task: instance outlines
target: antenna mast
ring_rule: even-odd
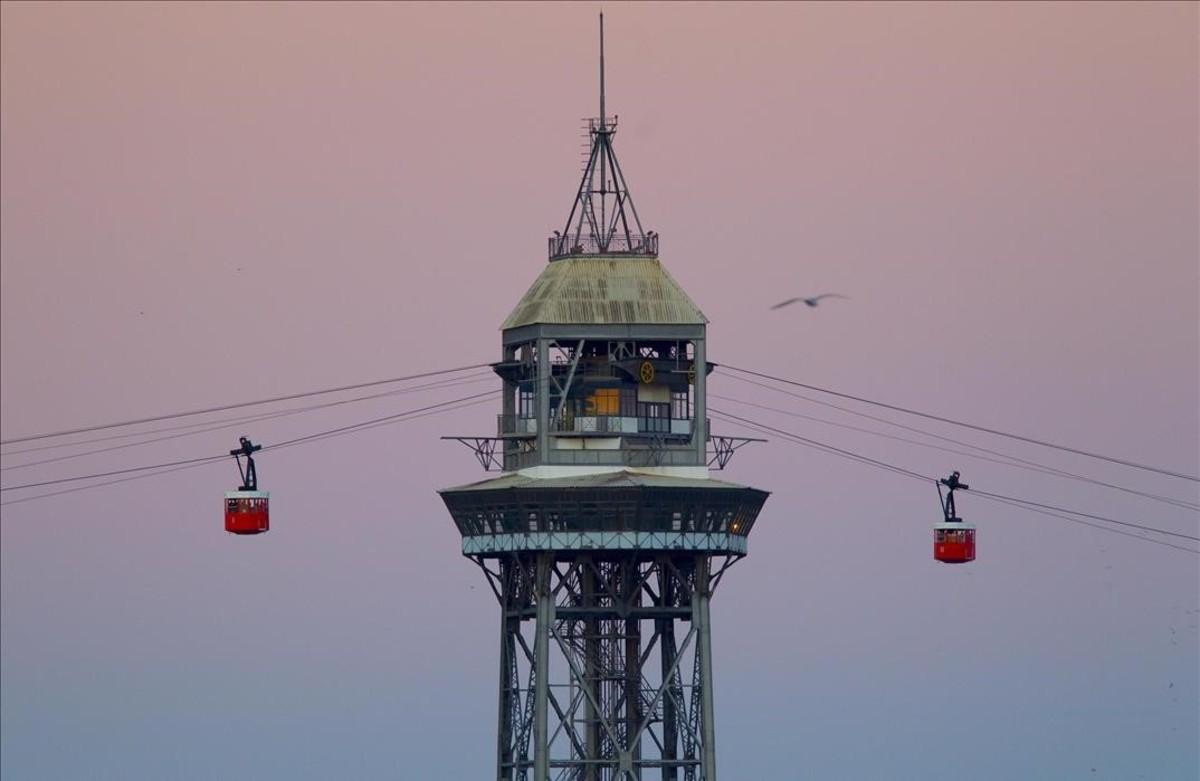
[[[612,147],[612,139],[616,132],[617,118],[610,122],[606,114],[606,92],[604,46],[604,17],[602,11],[599,16],[600,52],[600,117],[588,120],[590,151],[575,200],[562,233],[555,232],[549,241],[549,260],[579,256],[611,256],[658,257],[658,234],[643,229],[624,176]]]
[[[606,129],[605,103],[605,74],[604,51],[604,16],[602,10],[599,15],[600,53],[600,116],[601,130]]]

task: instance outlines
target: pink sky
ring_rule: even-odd
[[[1194,474],[1200,473],[1200,69],[1196,4],[856,4],[612,4],[607,9],[609,110],[622,118],[615,145],[645,224],[662,235],[662,260],[711,320],[709,358]],[[499,324],[544,264],[545,237],[565,219],[578,177],[579,118],[596,114],[595,5],[35,4],[5,2],[0,27],[0,428],[3,438],[497,359]],[[414,777],[484,777],[494,732],[495,610],[434,490],[481,477],[469,453],[438,435],[491,433],[495,409],[480,408],[262,457],[259,472],[275,503],[272,534],[249,542],[220,532],[219,495],[236,481],[232,464],[3,508],[2,757],[5,778],[270,778],[394,775],[406,757]],[[938,513],[933,490],[776,441],[742,451],[725,477],[773,491],[750,548],[715,600],[719,757],[726,778],[760,777],[787,767],[817,778],[962,777],[928,758],[928,739],[948,735],[955,761],[978,761],[973,778],[1196,778],[1198,557],[966,499],[980,532],[980,561],[953,571],[929,560],[929,528]],[[958,469],[982,488],[1197,533],[1196,516],[1152,502],[757,413],[751,416],[930,474]],[[226,432],[5,474],[3,484],[217,453],[232,447],[237,433]],[[450,397],[459,389],[280,421],[249,432],[267,443]],[[1197,501],[1194,485],[977,439],[1097,477]],[[817,409],[716,376],[711,391],[818,415]],[[777,299],[835,290],[852,297],[817,309],[767,310]],[[938,688],[945,672],[966,683],[954,696]],[[253,730],[259,751],[236,744]]]

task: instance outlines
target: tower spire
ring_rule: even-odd
[[[606,128],[605,105],[605,73],[604,50],[604,16],[602,10],[599,15],[600,55],[600,121],[602,130]]]
[[[617,117],[607,118],[604,47],[604,16],[600,13],[600,117],[588,119],[590,150],[575,200],[562,233],[556,232],[549,242],[549,260],[575,256],[614,256],[657,257],[658,234],[644,230],[622,171],[613,150],[612,141],[617,125]]]

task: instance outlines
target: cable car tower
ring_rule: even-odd
[[[591,151],[565,230],[549,239],[549,263],[502,325],[501,359],[492,367],[502,381],[502,404],[494,436],[448,436],[471,447],[483,467],[500,475],[439,492],[462,537],[462,553],[480,567],[499,602],[498,725],[494,777],[504,781],[716,780],[716,748],[710,600],[729,567],[747,553],[747,539],[768,493],[711,477],[710,468],[723,469],[737,449],[753,440],[711,434],[706,416],[706,317],[659,262],[657,234],[644,231],[612,147],[617,122],[604,116],[603,20],[601,16],[601,117],[588,122]]]

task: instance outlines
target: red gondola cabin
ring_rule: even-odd
[[[959,520],[935,524],[934,530],[934,559],[946,563],[966,563],[975,560],[975,540],[976,530],[974,526]]]
[[[264,533],[269,530],[269,493],[264,491],[235,490],[227,492],[225,496],[225,530],[231,533],[243,535]]]

